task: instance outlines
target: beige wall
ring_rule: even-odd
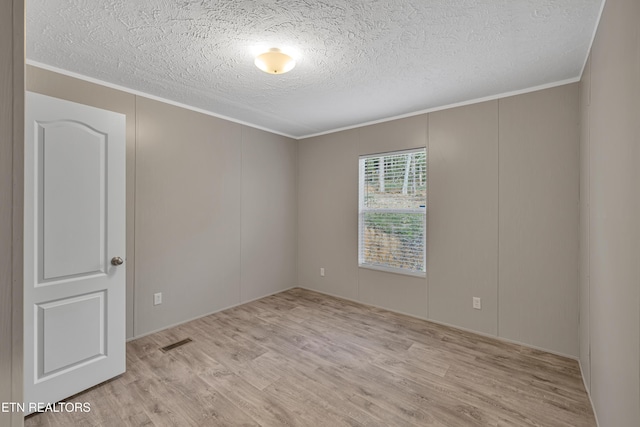
[[[137,136],[135,238],[136,267],[135,334],[139,335],[201,315],[240,303],[240,275],[241,125],[229,122],[159,102],[139,97],[137,101]],[[157,292],[163,292],[163,305],[154,306],[152,295]]]
[[[291,287],[296,286],[296,171],[297,145],[293,140],[185,109],[34,67],[27,67],[28,90],[123,113],[127,118],[127,337],[138,336],[215,311]],[[153,306],[153,295],[157,292],[163,292],[163,305]]]
[[[574,84],[499,100],[499,164],[499,228],[498,329],[501,337],[574,356],[578,356],[578,297],[579,163],[578,84]]]
[[[313,289],[573,356],[578,354],[578,122],[578,85],[573,84],[524,95],[443,111],[303,140],[299,144],[299,242],[299,285]],[[357,160],[359,155],[427,145],[428,149],[428,220],[427,279],[357,268]],[[472,308],[472,296],[482,297],[482,311]],[[319,275],[320,267],[325,267],[325,278]]]
[[[426,317],[426,280],[418,278],[358,268],[357,244],[358,240],[358,159],[360,154],[368,154],[427,146],[427,125],[426,116],[417,116],[410,118],[299,141],[298,174],[298,217],[299,225],[298,254],[299,284],[304,287],[421,317]],[[320,268],[325,268],[325,277],[320,277]]]
[[[640,426],[640,172],[640,34],[638,30],[640,15],[640,3],[636,0],[608,0],[605,6],[591,53],[590,62],[583,76],[581,108],[582,126],[582,191],[587,201],[581,204],[582,225],[581,234],[581,288],[586,294],[581,297],[581,320],[589,323],[580,327],[581,351],[580,357],[600,426]]]
[[[296,266],[297,252],[297,179],[297,145],[290,140],[267,132],[243,126],[242,130],[241,225],[241,301],[249,301],[268,294],[274,293],[297,284]]]
[[[429,114],[429,139],[428,250],[429,317],[447,323],[493,335],[497,335],[498,222],[498,100]],[[472,310],[472,297],[481,297],[482,310]]]
[[[590,344],[589,340],[590,334],[590,282],[589,267],[590,244],[589,235],[590,213],[590,148],[589,115],[590,93],[590,79],[591,59],[586,62],[580,86],[580,186],[579,263],[579,295],[580,299],[579,310],[579,358],[585,385],[588,391],[590,387]]]
[[[0,7],[0,344],[0,402],[22,402],[23,375],[22,306],[22,291],[23,171],[24,121],[24,2],[19,0],[1,2]],[[0,426],[21,426],[23,422],[22,413],[0,412]]]
[[[298,284],[327,293],[351,299],[357,299],[359,295],[358,280],[358,256],[356,247],[358,236],[357,222],[358,208],[357,204],[358,192],[358,140],[359,128],[306,140],[299,141],[298,184]],[[325,268],[325,277],[320,277],[320,267]]]

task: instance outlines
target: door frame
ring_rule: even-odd
[[[3,204],[12,208],[0,210],[0,300],[9,302],[0,311],[0,363],[0,373],[11,378],[9,385],[0,389],[0,400],[4,402],[23,402],[23,248],[22,244],[23,228],[23,194],[24,112],[25,82],[25,53],[24,49],[25,31],[25,0],[13,0],[0,4],[0,25],[0,62],[9,66],[0,68],[0,151],[5,162],[0,170],[0,184],[0,197]],[[23,426],[23,414],[19,412],[0,413],[0,425]]]

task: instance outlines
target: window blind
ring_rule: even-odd
[[[426,269],[425,237],[426,219],[426,190],[427,186],[426,149],[419,149],[408,151],[362,156],[359,161],[359,266],[418,274],[423,274]]]

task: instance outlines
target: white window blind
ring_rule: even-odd
[[[426,268],[425,238],[426,218],[426,190],[427,186],[426,149],[419,149],[399,152],[362,156],[359,161],[359,266],[412,274],[424,275]]]

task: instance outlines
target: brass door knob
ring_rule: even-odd
[[[118,266],[124,263],[124,260],[120,257],[113,257],[111,261],[111,264],[115,266]]]

